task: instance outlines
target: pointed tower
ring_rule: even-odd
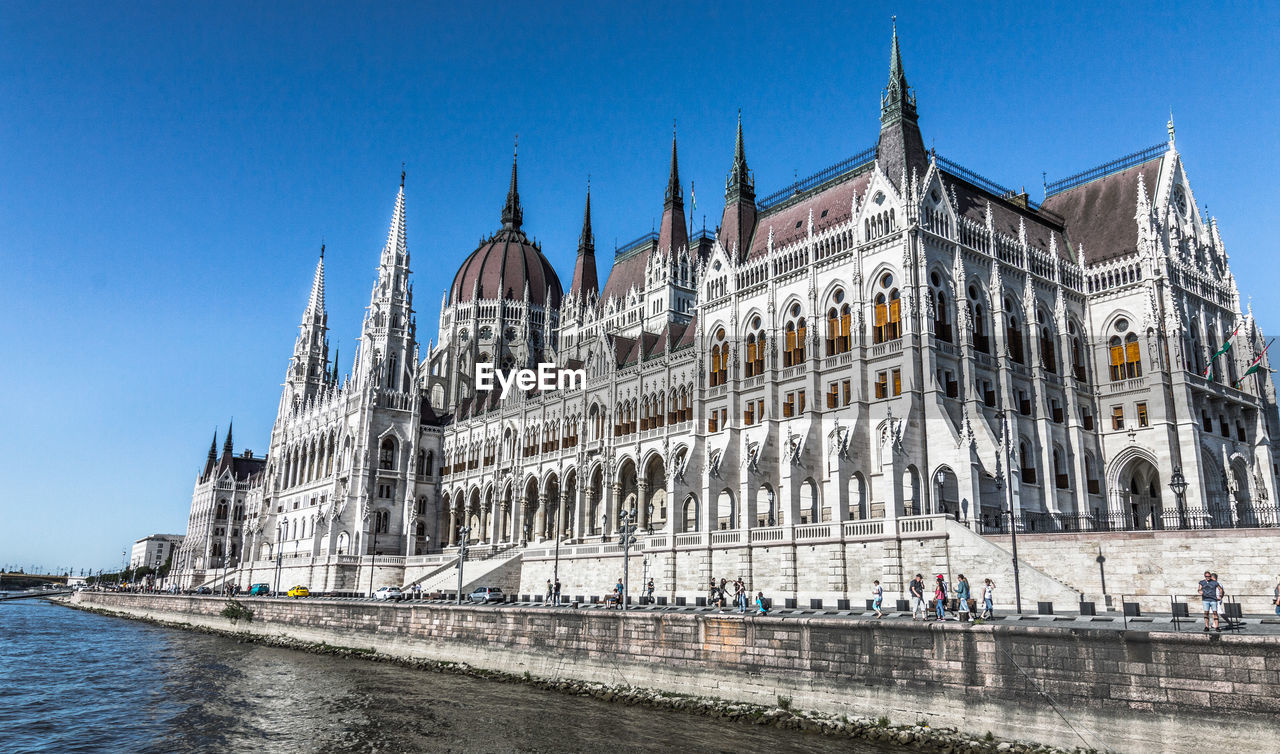
[[[407,247],[404,183],[405,175],[402,171],[400,187],[395,202],[387,240],[380,257],[377,282],[374,286],[364,322],[359,348],[359,385],[393,391],[409,391],[412,383],[412,359],[416,349],[413,320],[412,289],[409,283],[410,257]],[[519,224],[518,198],[515,203],[515,213],[511,221]],[[504,209],[504,223],[508,213]]]
[[[725,196],[725,206],[720,227],[720,243],[730,255],[736,254],[738,262],[746,257],[755,227],[757,215],[753,177],[748,168],[746,160],[741,115],[739,110],[734,160],[726,181]]]
[[[207,456],[206,464],[202,474],[202,478],[206,478],[212,472],[216,465],[217,459],[217,430],[215,429],[209,450]]]
[[[234,454],[233,431],[233,420],[229,425],[228,432],[225,439],[223,447],[223,457]]]
[[[523,215],[519,200],[517,175],[518,145],[513,150],[513,160],[508,194],[502,212],[501,219],[503,229],[519,231],[522,225]]]
[[[591,221],[590,187],[588,184],[584,213],[583,225],[579,241],[578,252],[571,284],[570,293],[580,304],[586,301],[589,297],[598,295],[598,284],[593,235]]]
[[[882,95],[881,127],[876,156],[882,170],[892,181],[902,182],[901,176],[909,175],[915,170],[922,176],[927,172],[928,158],[918,124],[915,94],[908,85],[901,58],[895,18],[891,47],[889,82]],[[905,190],[906,186],[898,186],[898,190]]]
[[[322,243],[307,304],[302,316],[293,354],[285,381],[285,387],[281,404],[281,412],[305,401],[317,393],[326,382],[328,362],[327,321],[324,285],[324,258],[325,248]]]
[[[688,235],[683,207],[682,189],[680,183],[678,168],[676,135],[673,127],[673,136],[669,179],[665,194],[664,208],[659,231],[658,250],[663,253],[672,253],[688,246]]]

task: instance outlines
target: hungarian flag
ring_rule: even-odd
[[[1263,370],[1262,359],[1264,355],[1275,338],[1271,339],[1250,364],[1248,368],[1241,378],[1237,382],[1235,386],[1238,390],[1240,388],[1247,377],[1255,373]]]
[[[696,196],[694,192],[694,183],[695,182],[691,181],[691,200],[692,210],[696,212]]]
[[[1238,333],[1239,327],[1230,335],[1219,349],[1210,357],[1209,362],[1203,374],[1204,378],[1209,378],[1212,372],[1214,363],[1218,357],[1228,353],[1232,347],[1234,338]]]

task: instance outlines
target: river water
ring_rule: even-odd
[[[532,688],[363,661],[239,643],[235,640],[92,614],[33,599],[0,604],[0,750],[7,752],[418,752],[629,752],[679,750],[702,752],[873,752],[880,748],[854,741],[610,703]]]

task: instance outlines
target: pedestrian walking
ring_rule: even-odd
[[[768,615],[768,610],[762,592],[758,592],[755,601],[758,615]]]
[[[623,595],[624,587],[623,582],[620,578],[615,585],[614,594],[614,602],[619,609],[623,609]]]
[[[936,578],[935,590],[934,591],[936,614],[936,621],[945,621],[945,608],[947,597],[947,588],[943,574],[938,574]]]
[[[647,600],[648,604],[655,604],[654,595],[655,587],[654,580],[650,578],[647,585]]]
[[[1276,616],[1280,617],[1280,583],[1277,583],[1273,595],[1274,596],[1273,603],[1275,607]]]
[[[554,591],[554,606],[561,606],[561,583],[557,577],[554,583],[553,587]]]
[[[545,601],[548,605],[552,602],[553,596],[553,586],[552,581],[548,578],[546,585]]]
[[[970,610],[969,606],[970,592],[970,586],[965,576],[961,573],[958,578],[955,590],[956,597],[958,601],[958,620],[965,622],[970,621]]]
[[[709,584],[707,603],[708,607],[717,606],[719,592],[716,581],[712,578]]]
[[[413,587],[414,600],[420,600],[422,588],[420,583],[414,583]]]
[[[1204,571],[1204,578],[1198,583],[1198,592],[1201,598],[1204,612],[1204,632],[1210,631],[1210,617],[1212,617],[1214,631],[1220,631],[1219,622],[1219,615],[1218,596],[1220,592],[1220,586],[1210,571]]]
[[[909,585],[909,591],[911,596],[913,620],[924,620],[926,616],[926,606],[923,595],[924,584],[922,574],[917,573],[911,581]]]
[[[735,590],[735,603],[741,613],[745,614],[748,606],[748,600],[744,581],[740,575],[734,584]]]
[[[989,578],[985,578],[982,594],[983,604],[983,612],[981,616],[984,620],[990,619],[994,617],[994,591],[995,587],[994,582]]]
[[[878,580],[875,580],[872,587],[873,607],[877,619],[883,618],[882,606],[883,598],[883,588]]]

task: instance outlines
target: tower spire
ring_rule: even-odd
[[[520,230],[522,223],[522,210],[520,204],[518,190],[518,135],[513,150],[513,159],[509,189],[501,217],[503,228],[511,230]]]
[[[214,461],[217,456],[217,430],[215,429],[208,454],[207,459],[210,461]]]
[[[664,207],[659,231],[658,250],[669,253],[688,246],[688,235],[683,208],[683,201],[678,169],[677,145],[674,120],[669,179],[665,194]]]
[[[233,435],[233,420],[229,424],[228,433],[227,433],[223,447],[223,454],[231,454],[234,452]]]
[[[580,236],[577,258],[569,293],[581,303],[585,301],[590,294],[598,295],[598,282],[594,251],[594,237],[591,222],[590,185],[589,179],[584,211],[583,227]]]
[[[307,307],[304,313],[304,322],[313,315],[324,312],[325,308],[324,273],[324,260],[325,246],[322,242],[319,258],[314,272],[313,281]]]
[[[719,233],[720,242],[728,253],[740,261],[746,256],[756,224],[757,208],[755,203],[754,182],[746,163],[741,110],[739,110],[733,163],[726,181],[725,206]]]
[[[876,157],[882,171],[894,182],[905,181],[899,176],[906,176],[916,172],[923,174],[927,171],[929,160],[918,124],[917,104],[915,94],[909,87],[903,66],[895,15],[891,42],[889,80],[881,96],[881,130]],[[907,186],[898,186],[899,191],[905,191]]]

